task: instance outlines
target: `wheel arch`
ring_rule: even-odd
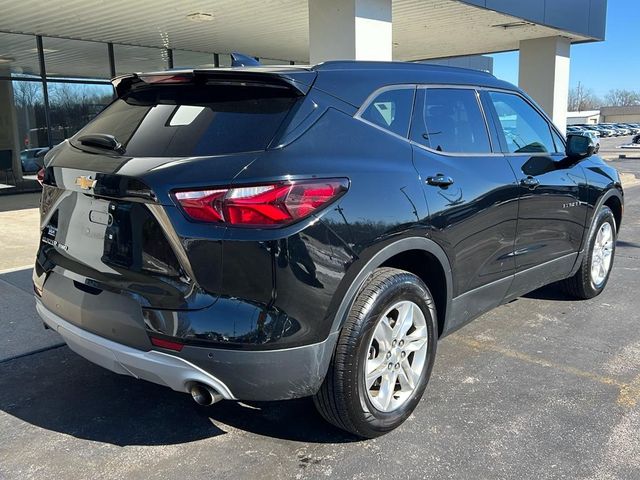
[[[408,271],[420,277],[429,288],[433,295],[436,306],[439,336],[444,329],[447,314],[451,309],[452,275],[450,263],[444,250],[434,241],[423,237],[409,237],[394,241],[384,246],[371,255],[353,278],[337,309],[331,329],[331,333],[338,331],[342,328],[352,304],[374,270],[380,267],[393,267]]]
[[[572,275],[576,273],[579,268],[590,238],[595,227],[594,223],[597,216],[597,212],[604,206],[610,207],[614,215],[616,226],[616,232],[619,232],[621,224],[624,207],[623,193],[621,187],[611,187],[604,191],[595,203],[585,226],[582,243],[572,270]]]
[[[620,196],[613,193],[608,195],[602,204],[610,208],[613,212],[616,224],[616,232],[619,233],[621,225],[623,212],[623,204],[622,200]],[[611,190],[610,192],[617,191],[615,190]]]
[[[621,187],[614,186],[607,189],[601,194],[595,204],[591,215],[586,233],[588,239],[594,227],[594,220],[602,206],[608,206],[612,211],[616,221],[616,230],[619,232],[621,224],[624,207],[624,202],[623,193]],[[583,247],[584,249],[585,242],[583,242]]]

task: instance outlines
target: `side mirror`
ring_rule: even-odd
[[[567,136],[566,151],[567,157],[574,158],[586,158],[592,156],[596,150],[596,146],[590,137],[581,135],[571,134]]]

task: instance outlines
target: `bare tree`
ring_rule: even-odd
[[[37,82],[25,81],[17,81],[13,83],[14,96],[17,107],[24,107],[31,108],[43,102],[43,96],[41,84]]]
[[[570,89],[569,96],[569,102],[568,107],[569,111],[578,111],[597,110],[602,104],[602,100],[596,96],[592,89],[585,88],[579,81],[577,86]]]
[[[623,89],[613,89],[605,96],[605,100],[608,106],[629,106],[640,105],[640,92],[636,91],[629,90]]]

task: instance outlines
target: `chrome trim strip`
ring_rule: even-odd
[[[487,117],[483,107],[478,93],[481,88],[475,85],[459,85],[437,84],[396,84],[385,86],[377,89],[368,96],[356,113],[353,118],[362,122],[396,138],[406,141],[413,145],[435,154],[450,157],[505,157],[504,153],[494,151],[493,141],[490,134],[490,130]],[[486,132],[489,140],[490,147],[492,151],[484,153],[455,153],[438,151],[414,141],[406,136],[402,136],[395,133],[369,121],[363,118],[362,115],[372,102],[380,94],[390,90],[409,89],[411,88],[420,89],[436,88],[459,89],[474,90],[476,94],[476,100],[484,120]],[[414,102],[411,114],[411,120],[416,108],[415,102],[416,98],[414,95]],[[412,127],[410,121],[409,129]]]

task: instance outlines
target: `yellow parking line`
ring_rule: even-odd
[[[451,339],[478,351],[489,351],[493,352],[528,363],[556,370],[593,381],[598,383],[617,387],[620,391],[616,402],[620,405],[628,407],[634,407],[640,400],[640,376],[636,377],[631,383],[627,383],[613,377],[606,376],[561,364],[539,357],[534,356],[505,347],[496,344],[487,340],[467,337],[459,335],[452,335]]]

